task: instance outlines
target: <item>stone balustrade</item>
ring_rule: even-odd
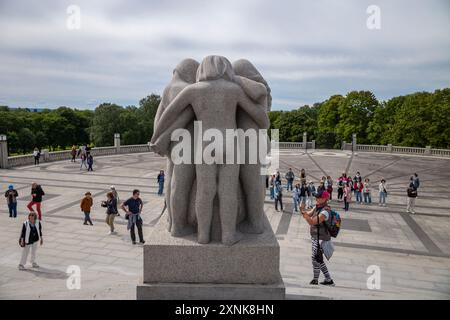
[[[356,151],[361,152],[371,152],[390,153],[433,156],[446,157],[450,157],[450,149],[434,149],[430,147],[423,148],[386,145],[374,145],[356,144]],[[130,145],[103,147],[92,148],[90,153],[94,156],[104,156],[120,154],[151,152],[150,148],[148,144],[143,144],[141,145]],[[71,154],[70,150],[49,152],[48,150],[42,150],[41,162],[49,162],[67,160],[71,159]],[[8,167],[19,167],[34,164],[34,158],[32,155],[8,156]],[[293,149],[304,150],[305,148],[304,142],[279,142],[279,149]],[[352,149],[352,144],[344,142],[342,144],[342,150],[351,151]],[[306,149],[311,150],[315,150],[315,140],[311,142],[306,142]]]

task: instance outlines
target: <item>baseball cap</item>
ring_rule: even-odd
[[[13,185],[9,185],[8,189],[11,190],[14,188]]]
[[[318,198],[324,198],[329,199],[330,196],[328,192],[326,191],[321,191],[323,192],[317,193],[315,197]]]

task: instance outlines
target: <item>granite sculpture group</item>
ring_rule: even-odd
[[[232,64],[223,56],[207,56],[200,64],[192,59],[186,59],[180,62],[174,70],[172,79],[165,89],[155,117],[154,133],[150,143],[152,150],[167,157],[167,177],[166,202],[168,214],[168,230],[175,238],[197,233],[197,243],[205,244],[215,240],[229,246],[241,240],[244,234],[259,234],[264,232],[265,225],[263,220],[264,212],[265,176],[261,174],[261,162],[254,164],[248,163],[248,156],[244,164],[220,162],[211,164],[194,164],[194,157],[208,142],[191,140],[192,154],[192,163],[174,164],[171,151],[180,142],[172,140],[172,134],[176,129],[185,128],[194,137],[194,121],[201,121],[203,129],[215,128],[224,134],[227,129],[269,129],[269,120],[267,114],[271,105],[270,87],[252,63],[245,59],[237,60]],[[214,150],[216,158],[225,159],[226,150]],[[249,145],[245,144],[245,153],[248,153]]]

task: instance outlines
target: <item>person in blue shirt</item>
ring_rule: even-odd
[[[127,200],[121,205],[121,209],[125,211],[126,213],[125,217],[128,221],[127,229],[130,230],[130,234],[133,244],[136,244],[135,225],[137,228],[140,241],[141,244],[144,244],[145,242],[143,238],[143,233],[142,228],[143,222],[141,216],[142,211],[143,207],[143,203],[139,196],[140,196],[140,191],[136,188],[133,192],[133,196]]]
[[[157,181],[159,185],[158,195],[161,196],[163,195],[164,184],[165,178],[164,170],[160,170],[160,172],[157,177]]]
[[[296,212],[298,212],[298,207],[300,203],[300,185],[298,184],[296,184],[293,190],[292,195],[294,207],[294,209],[293,213]]]
[[[276,180],[275,185],[274,193],[275,199],[275,208],[277,212],[278,210],[278,203],[280,203],[280,207],[282,212],[283,212],[282,193],[282,187],[281,182]]]

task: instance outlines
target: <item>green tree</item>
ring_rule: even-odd
[[[97,146],[109,146],[113,145],[115,133],[121,133],[122,130],[121,125],[119,120],[121,115],[124,110],[122,107],[115,104],[107,103],[103,103],[96,108],[94,112],[91,129],[90,130],[91,141]]]
[[[23,128],[21,129],[20,129],[17,135],[20,149],[25,153],[27,153],[33,150],[36,145],[35,144],[35,136],[33,132],[29,129],[27,128]]]
[[[356,133],[358,138],[358,143],[368,143],[367,134],[367,129],[375,111],[379,104],[378,101],[373,93],[369,91],[353,91],[348,93],[343,102],[339,106],[338,110],[340,120],[336,127],[336,132],[340,138],[346,141],[350,141],[353,133]]]
[[[339,107],[343,102],[345,98],[341,95],[333,95],[321,105],[318,112],[317,125],[317,140],[316,142],[318,146],[322,146],[328,148],[338,148],[341,142],[336,132],[336,127],[340,120],[339,113]]]

